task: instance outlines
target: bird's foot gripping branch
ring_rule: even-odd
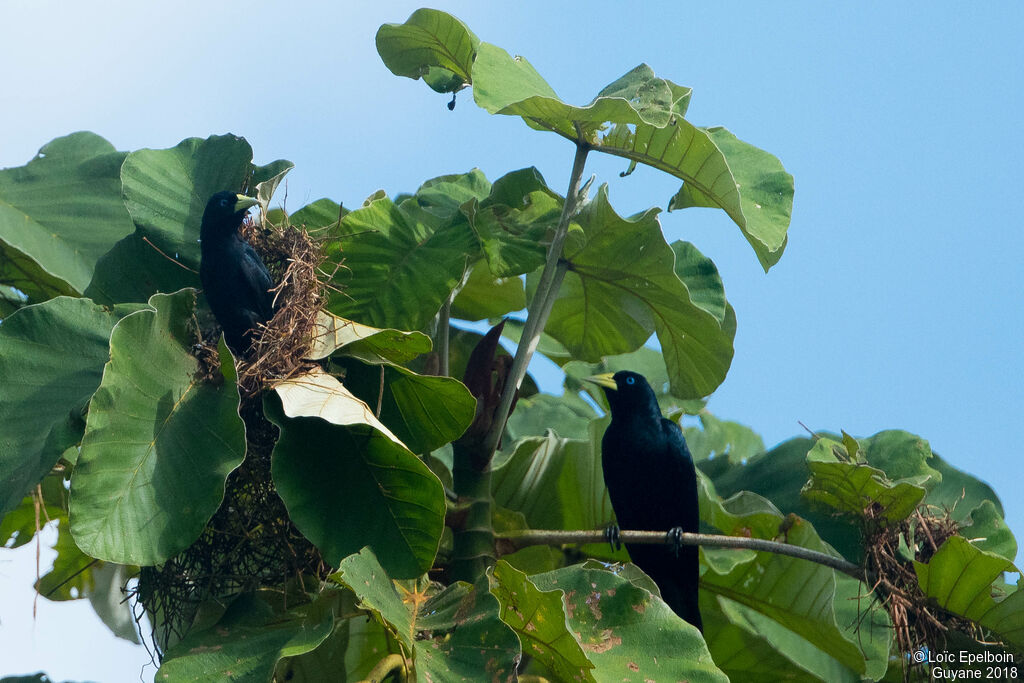
[[[698,127],[686,118],[691,91],[638,65],[580,107],[563,102],[530,63],[482,40],[445,12],[424,9],[377,32],[377,47],[387,67],[447,95],[469,88],[478,107],[565,139],[570,180],[564,198],[532,167],[489,179],[477,170],[431,178],[410,194],[374,193],[351,212],[329,198],[287,212],[270,204],[291,163],[255,164],[247,141],[230,135],[188,139],[169,149],[123,152],[93,133],[76,133],[50,142],[24,168],[0,170],[0,541],[17,547],[38,538],[36,518],[58,520],[57,560],[39,589],[52,598],[93,597],[140,575],[136,596],[157,629],[161,681],[228,679],[242,671],[274,680],[515,680],[861,680],[899,677],[910,652],[943,648],[1021,650],[1024,594],[1002,581],[1017,550],[994,491],[932,454],[926,442],[902,432],[792,440],[768,451],[751,430],[708,413],[704,400],[723,382],[731,362],[737,320],[715,265],[688,241],[666,242],[658,207],[623,218],[613,207],[610,188],[581,182],[589,155],[608,154],[667,173],[681,183],[667,208],[716,207],[734,221],[765,271],[780,260],[787,238],[794,183],[777,159],[719,127]],[[542,394],[527,369],[538,355],[552,361],[564,375],[562,395]],[[601,532],[617,515],[627,549],[608,547]],[[668,544],[667,531],[683,527],[678,558]],[[100,615],[123,634],[128,605],[117,615]],[[261,219],[242,221],[239,212],[255,202]],[[228,230],[215,231],[221,197]]]

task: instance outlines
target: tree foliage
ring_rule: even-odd
[[[81,132],[51,141],[24,167],[0,171],[0,542],[18,548],[35,536],[39,508],[59,524],[58,560],[37,588],[51,599],[89,598],[115,634],[136,637],[112,595],[127,577],[148,577],[199,552],[217,567],[224,549],[209,543],[229,520],[257,540],[269,524],[285,528],[283,551],[311,560],[286,576],[258,570],[216,585],[186,571],[176,603],[154,587],[132,589],[156,627],[161,681],[231,680],[511,680],[526,674],[563,681],[899,680],[913,652],[942,650],[948,638],[971,650],[1024,651],[1024,597],[1001,578],[1015,568],[1016,543],[992,489],[933,454],[924,439],[895,430],[856,440],[845,433],[794,439],[767,451],[751,429],[708,413],[704,400],[726,379],[737,321],[716,268],[692,243],[665,241],[657,207],[627,218],[617,213],[607,184],[592,193],[579,185],[588,153],[606,153],[661,170],[682,181],[667,209],[720,208],[735,222],[766,272],[783,256],[794,182],[778,160],[721,127],[699,127],[685,118],[691,92],[641,65],[609,84],[584,106],[567,105],[527,60],[481,40],[455,17],[421,8],[405,22],[380,27],[377,48],[389,70],[451,95],[469,87],[477,106],[564,138],[575,151],[572,181],[562,196],[532,167],[489,179],[477,169],[428,179],[413,194],[376,193],[352,211],[325,197],[289,215],[269,204],[290,162],[255,165],[248,142],[233,135],[186,139],[172,149],[120,152],[96,134]],[[681,420],[699,468],[701,524],[711,533],[784,543],[849,561],[849,572],[771,551],[704,546],[701,551],[703,635],[671,613],[648,577],[606,545],[525,544],[530,532],[602,528],[614,518],[601,475],[599,445],[608,418],[603,396],[579,380],[588,374],[625,368],[646,374],[667,417]],[[242,377],[252,363],[209,341],[210,317],[197,288],[199,218],[208,196],[222,189],[246,192],[261,202],[260,232],[302,231],[324,256],[322,304],[311,310],[302,363],[254,387]],[[535,348],[565,373],[563,396],[539,394],[524,368]],[[269,515],[250,522],[254,478],[271,491]],[[465,327],[507,315],[513,316],[485,337]],[[517,347],[514,359],[499,348],[498,334]]]

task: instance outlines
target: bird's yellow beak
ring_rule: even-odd
[[[235,212],[246,210],[254,206],[258,203],[256,199],[240,194],[236,194]]]
[[[584,381],[587,381],[608,389],[617,390],[617,385],[613,378],[614,373],[603,373],[584,378]]]

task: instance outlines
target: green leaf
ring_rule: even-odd
[[[585,391],[607,412],[607,401],[602,389],[583,379],[594,374],[627,370],[633,371],[645,376],[656,395],[662,412],[682,411],[688,414],[697,414],[704,408],[704,400],[683,400],[671,394],[671,386],[663,355],[655,349],[643,346],[629,353],[606,357],[596,363],[586,363],[575,361],[564,364],[563,369],[566,375],[564,383],[566,391],[578,392]]]
[[[345,385],[358,397],[369,404],[380,405],[379,417],[414,453],[425,454],[460,437],[474,420],[476,400],[462,383],[452,378],[417,374],[408,369],[386,363],[376,368],[359,362],[338,359],[345,369]]]
[[[540,591],[562,590],[568,625],[595,668],[591,673],[596,681],[634,681],[638,683],[656,680],[729,681],[715,665],[700,632],[677,617],[661,599],[608,570],[572,566],[532,577],[532,581]]]
[[[199,287],[200,283],[196,272],[191,271],[174,260],[175,252],[161,253],[150,238],[140,229],[116,243],[97,263],[94,278],[83,293],[98,303],[110,305],[119,302],[146,303],[153,294],[160,292],[172,292],[188,287]]]
[[[303,655],[282,660],[275,670],[276,680],[292,683],[319,683],[336,680],[350,683],[367,679],[374,666],[389,654],[400,654],[400,648],[395,639],[391,638],[385,626],[377,620],[364,618],[350,618],[337,621],[330,637],[314,650]]]
[[[900,430],[886,430],[860,441],[859,453],[870,465],[884,471],[887,477],[894,480],[912,479],[929,488],[941,480],[942,475],[930,465],[933,456],[928,441],[913,434]]]
[[[711,457],[724,457],[735,463],[740,463],[763,452],[764,446],[762,438],[747,426],[731,421],[721,420],[705,410],[698,413],[702,428],[688,427],[682,429],[695,463]]]
[[[562,601],[565,592],[558,590],[541,591],[525,574],[502,559],[488,573],[490,591],[500,602],[500,618],[514,630],[519,637],[524,655],[535,658],[549,670],[558,680],[591,682],[595,680],[590,671],[594,667],[570,628]]]
[[[429,87],[438,92],[456,92],[471,81],[470,73],[475,54],[480,41],[460,20],[442,11],[424,8],[416,10],[404,24],[383,24],[376,33],[376,47],[385,65],[396,75],[416,79],[423,78]]]
[[[684,179],[684,184],[669,203],[669,211],[695,206],[722,208],[739,227],[754,250],[766,272],[780,259],[786,245],[794,192],[794,180],[776,157],[741,140],[725,128],[713,127],[705,129],[694,128],[666,144],[664,150],[666,157],[671,158],[680,150],[681,138],[691,137],[706,146],[704,138],[713,143],[714,150],[705,149],[708,166],[693,174],[693,159],[688,151],[672,174]],[[626,139],[620,145],[633,147],[635,153],[650,156],[660,151],[660,145]]]
[[[382,363],[386,362],[403,363],[431,350],[431,342],[428,336],[419,332],[408,332],[392,329],[380,329],[357,323],[323,311],[318,311],[312,348],[307,357],[314,360],[324,358],[336,352],[362,360],[368,363]]]
[[[30,489],[50,471],[66,449],[79,443],[85,428],[84,415],[87,403],[99,386],[107,358],[111,330],[126,310],[109,311],[86,299],[59,297],[43,303],[25,307],[6,318],[0,328],[0,371],[4,387],[0,397],[0,515],[17,506]]]
[[[378,423],[366,407],[334,380],[334,385],[327,383],[327,375],[319,379],[297,378],[289,382],[294,386],[276,387],[280,401],[267,399],[264,404],[268,418],[282,430],[272,456],[272,477],[291,518],[302,533],[319,548],[328,563],[334,565],[364,546],[372,546],[391,575],[403,578],[417,577],[432,566],[444,525],[445,502],[442,484],[431,471]],[[323,406],[323,410],[311,411],[308,407]]]
[[[276,664],[281,657],[295,656],[313,650],[329,636],[334,626],[332,607],[334,596],[330,592],[311,603],[280,614],[274,614],[269,605],[255,595],[244,595],[235,601],[215,627],[189,634],[180,642],[168,650],[155,677],[156,681],[170,683],[187,683],[214,680],[260,683],[270,680]]]
[[[749,607],[805,639],[848,669],[858,674],[865,673],[866,659],[888,657],[887,644],[868,643],[844,632],[837,624],[834,606],[836,587],[835,572],[825,566],[791,557],[769,553],[743,553],[734,562],[710,561],[715,554],[703,552],[709,568],[701,577],[701,588]],[[706,490],[701,502],[702,519],[708,521],[728,535],[743,535],[759,538],[775,538],[784,519],[769,501],[748,492],[736,495],[723,503],[706,498]],[[831,554],[836,553],[820,539],[812,526],[804,520],[794,516],[785,535],[788,543]],[[721,551],[732,556],[737,551]]]
[[[520,654],[519,642],[514,632],[500,620],[498,600],[488,592],[486,582],[474,587],[459,581],[439,591],[429,588],[421,592],[416,585],[409,590],[390,581],[384,569],[370,550],[366,549],[341,561],[341,578],[358,596],[363,607],[373,610],[387,623],[412,657],[417,681],[478,680],[482,672],[486,672],[488,681],[513,681]]]
[[[606,490],[599,460],[593,446],[594,441],[559,438],[549,432],[546,436],[525,438],[516,443],[511,453],[493,466],[491,483],[495,504],[523,513],[530,528],[541,529],[592,529],[604,527],[612,520],[612,509]],[[607,544],[602,544],[600,555],[607,555]],[[584,552],[589,552],[590,546],[583,546]]]
[[[492,188],[491,184],[480,169],[475,168],[466,173],[441,176],[425,181],[417,190],[414,197],[417,205],[426,211],[444,219],[450,219],[458,214],[462,205],[469,201],[482,199],[488,196]]]
[[[727,304],[722,280],[714,263],[700,252],[692,243],[677,240],[670,245],[675,255],[675,272],[686,286],[693,304],[713,315],[721,323],[725,321]]]
[[[861,678],[803,639],[755,611],[729,599],[704,592],[701,596],[701,609],[705,641],[714,660],[730,680],[748,683],[774,683],[779,680],[818,683],[823,680],[847,683],[858,683]]]
[[[500,317],[508,313],[519,311],[526,308],[526,299],[522,280],[518,277],[495,277],[491,272],[486,261],[479,261],[472,269],[468,278],[453,301],[451,308],[451,317],[474,321]]]
[[[646,124],[663,128],[684,112],[691,90],[656,77],[649,66],[641,64],[608,86],[586,107],[573,107],[562,102],[551,87],[524,57],[511,57],[505,50],[488,43],[481,43],[472,71],[474,98],[477,104],[492,114],[519,115],[532,127],[557,133],[571,140],[591,144],[599,143],[598,135],[608,122],[627,124]]]
[[[78,294],[73,288],[62,280],[51,275],[32,259],[4,242],[0,238],[0,281],[2,288],[0,292],[0,320],[15,310],[29,303],[40,303],[54,297],[64,295],[72,296]]]
[[[579,216],[586,240],[579,248],[567,247],[564,254],[570,265],[546,327],[546,332],[565,345],[576,358],[592,362],[606,356],[637,350],[655,330],[661,345],[674,395],[684,398],[698,398],[710,394],[724,379],[733,355],[731,330],[726,329],[710,314],[692,303],[687,287],[674,272],[675,256],[663,237],[655,208],[634,219],[621,219],[608,203],[607,186],[602,186],[596,199],[584,206]]]
[[[1019,573],[1011,560],[976,548],[961,536],[951,536],[927,563],[914,562],[919,584],[926,596],[933,599],[945,610],[967,618],[992,631],[1017,650],[1024,646],[1024,592],[1020,588],[998,601],[992,596],[999,592],[993,585],[1005,571]]]
[[[335,224],[349,212],[331,199],[323,198],[303,207],[290,216],[290,221],[292,225],[304,227],[309,233],[316,233]]]
[[[120,239],[132,233],[134,228],[121,198],[120,168],[126,156],[101,137],[89,132],[79,132],[50,141],[26,166],[0,171],[0,243],[11,249],[0,262],[24,256],[37,264],[49,277],[29,271],[23,280],[7,280],[10,266],[6,263],[0,267],[3,282],[17,286],[19,281],[27,286],[21,290],[34,297],[40,290],[63,294],[70,293],[55,280],[62,280],[76,292],[83,292],[90,283],[97,261]]]
[[[286,160],[277,160],[264,166],[252,168],[248,183],[250,193],[254,193],[264,213],[269,210],[269,204],[276,190],[288,172],[294,168],[294,164]]]
[[[543,265],[546,257],[546,246],[561,216],[563,205],[562,197],[548,188],[540,172],[536,168],[530,167],[509,173],[495,181],[488,196],[480,201],[470,200],[461,207],[480,246],[491,273],[498,276],[516,276],[533,271]]]
[[[960,528],[960,534],[972,542],[974,546],[982,550],[996,554],[1010,560],[1015,560],[1017,553],[1017,544],[1013,535],[996,506],[991,500],[985,500],[970,513],[969,525]]]
[[[827,438],[818,439],[806,457],[811,477],[801,494],[809,500],[826,505],[842,513],[863,517],[865,509],[878,505],[878,514],[890,522],[900,521],[912,513],[924,497],[926,489],[905,481],[891,482],[881,470],[861,463],[844,461],[837,458],[833,449],[840,449],[845,455],[845,448],[840,443]]]
[[[207,202],[212,194],[224,190],[239,191],[252,168],[252,149],[244,139],[233,135],[223,135],[206,138],[187,138],[173,148],[161,150],[143,149],[130,153],[121,168],[124,202],[136,225],[159,249],[197,271],[200,251],[198,242],[200,223]]]
[[[560,397],[547,394],[538,394],[531,397],[519,399],[506,427],[506,435],[512,441],[531,436],[542,436],[549,428],[559,436],[575,439],[588,439],[590,422],[597,416],[592,407],[578,395],[567,393]]]
[[[221,384],[201,381],[199,363],[190,351],[197,334],[191,326],[196,297],[194,289],[169,295],[159,294],[150,299],[150,307],[127,316],[114,327],[110,337],[110,360],[103,370],[103,379],[91,402],[80,453],[71,482],[70,526],[78,547],[93,557],[123,564],[154,565],[190,546],[222,501],[227,474],[241,463],[245,450],[244,426],[237,413],[239,398],[231,355],[221,346]]]
[[[344,258],[345,267],[337,272],[332,282],[343,290],[343,294],[332,295],[328,308],[334,314],[381,328],[420,329],[427,324],[461,280],[475,247],[473,239],[463,220],[450,224],[421,208],[411,199],[398,206],[385,196],[371,201],[369,205],[347,214],[342,220],[335,235],[324,245],[328,259]]]

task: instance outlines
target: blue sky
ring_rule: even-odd
[[[1007,3],[976,4],[688,3],[558,3],[525,1],[513,4],[453,2],[438,7],[461,17],[480,38],[527,57],[566,102],[581,104],[641,61],[694,92],[687,118],[698,125],[724,125],[741,138],[778,156],[795,179],[796,195],[787,253],[767,276],[735,226],[719,211],[692,209],[661,216],[668,239],[689,239],[717,263],[738,318],[735,358],[728,378],[708,404],[717,415],[751,425],[771,445],[810,428],[866,436],[891,427],[918,433],[951,463],[990,482],[1003,499],[1011,529],[1024,530],[1024,502],[1013,490],[1024,474],[1024,460],[1011,450],[1024,409],[1021,357],[1024,347],[1024,239],[1017,210],[1024,146],[1021,124],[1024,5]],[[531,164],[564,193],[573,149],[559,137],[528,130],[518,119],[488,116],[463,92],[453,113],[422,84],[390,75],[377,56],[372,39],[379,23],[404,21],[417,3],[113,3],[89,6],[51,1],[0,4],[0,58],[6,66],[0,118],[0,167],[23,165],[51,138],[88,128],[124,149],[171,147],[184,137],[232,132],[248,138],[260,163],[286,157],[297,164],[287,183],[290,211],[325,195],[352,207],[375,190],[412,191],[426,178],[481,167],[490,179]],[[0,562],[0,675],[46,669],[56,679],[137,681],[144,654],[97,646],[76,650],[66,644],[101,637],[86,609],[50,605],[33,625],[29,607],[33,554],[3,552]],[[610,183],[610,200],[622,215],[667,202],[679,183],[648,168],[619,179],[623,161],[591,154],[586,172]]]

